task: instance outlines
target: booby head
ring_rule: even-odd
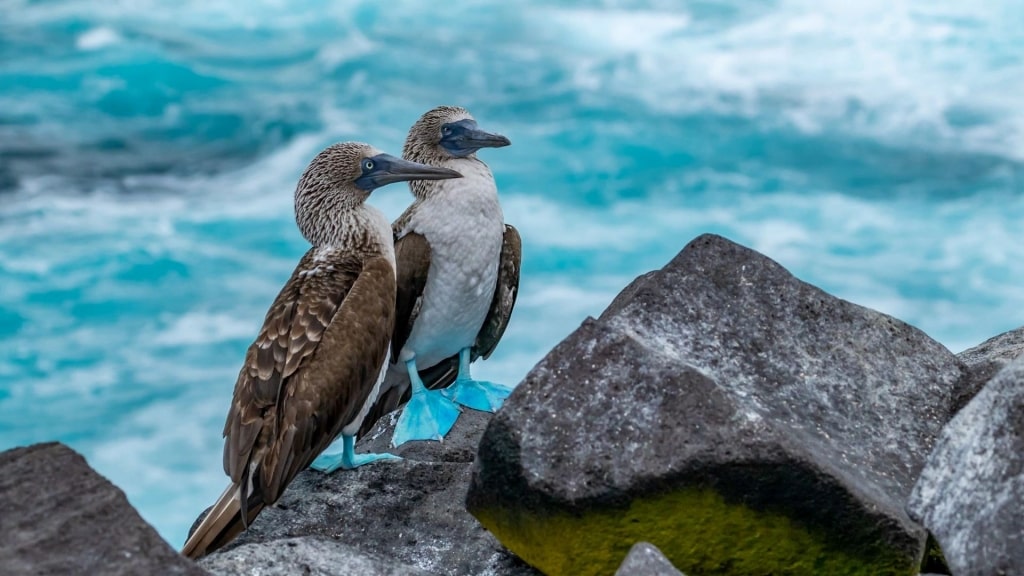
[[[411,128],[405,144],[403,155],[408,158],[446,157],[463,158],[471,156],[481,148],[494,147],[502,147],[510,145],[510,140],[505,136],[481,130],[472,116],[465,108],[450,106],[440,106],[425,113]]]
[[[331,145],[319,153],[308,165],[298,183],[294,197],[296,220],[304,237],[315,245],[320,245],[334,237],[339,220],[339,213],[359,206],[365,201],[373,190],[391,183],[415,180],[437,180],[463,177],[455,170],[430,166],[389,155],[367,144],[356,142],[345,142]]]

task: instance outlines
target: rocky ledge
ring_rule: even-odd
[[[139,515],[128,502],[123,492],[93,470],[81,456],[62,444],[48,443],[9,450],[0,454],[0,550],[0,573],[6,576],[133,575],[150,574],[185,576],[202,576],[205,572],[175,552]]]
[[[308,548],[327,549],[332,556],[363,562],[368,568],[357,573],[369,576],[399,574],[474,574],[527,575],[539,573],[509,552],[466,511],[464,502],[476,448],[490,415],[466,409],[444,442],[413,442],[388,450],[396,415],[384,419],[357,445],[357,451],[388,451],[404,458],[400,461],[387,461],[327,474],[311,470],[302,471],[275,506],[265,509],[250,528],[228,547],[198,562],[213,574],[225,576],[264,574],[269,566],[293,566],[297,574],[338,574],[340,562],[301,553]]]
[[[773,260],[720,237],[708,235],[693,240],[664,268],[636,278],[597,319],[588,319],[532,369],[496,416],[467,410],[444,443],[411,443],[393,451],[405,458],[327,475],[308,470],[234,542],[195,565],[174,554],[124,501],[124,496],[64,447],[49,444],[0,454],[0,531],[0,567],[3,574],[123,573],[244,575],[587,574],[615,575],[915,575],[921,572],[962,576],[1024,574],[1024,328],[1001,335],[956,356],[920,331],[896,319],[830,295],[794,277]],[[359,445],[359,450],[387,451],[395,415],[382,420]]]

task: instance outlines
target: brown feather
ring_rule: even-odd
[[[472,361],[480,357],[487,359],[492,354],[508,325],[517,297],[520,277],[521,255],[521,237],[513,226],[506,223],[495,291],[490,308],[478,334],[472,352]]]
[[[260,501],[250,501],[248,508],[248,516],[244,521],[242,514],[236,485],[232,484],[221,495],[189,537],[182,549],[181,553],[187,557],[197,559],[227,544],[243,531],[248,523],[255,519],[265,505]]]
[[[423,292],[426,285],[430,267],[431,249],[428,240],[419,233],[411,232],[395,240],[395,249],[397,276],[397,289],[395,330],[391,342],[392,362],[397,362],[399,355],[411,332],[419,313]]]
[[[395,280],[393,265],[385,257],[314,248],[307,252],[269,310],[263,328],[249,350],[235,386],[234,398],[225,427],[224,467],[236,488],[239,521],[245,526],[263,506],[275,502],[292,479],[315,459],[357,415],[365,402],[384,363],[394,322]]]

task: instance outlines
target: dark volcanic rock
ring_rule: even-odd
[[[916,329],[883,314],[837,299],[793,277],[774,261],[715,235],[696,238],[662,270],[638,280],[597,320],[589,320],[553,350],[527,376],[488,427],[482,441],[467,501],[470,511],[510,549],[548,574],[607,574],[613,572],[634,541],[651,541],[679,570],[701,574],[913,574],[921,559],[926,533],[906,516],[903,504],[950,411],[952,389],[962,376],[963,366],[949,351]]]
[[[616,572],[614,576],[685,576],[675,568],[656,547],[646,542],[639,542],[631,548],[625,560]]]
[[[1006,365],[1024,354],[1024,326],[994,337],[977,346],[964,351],[956,356],[967,366],[967,376],[954,393],[955,411],[959,410],[964,406]]]
[[[465,510],[465,498],[476,444],[492,415],[466,409],[444,442],[410,442],[396,449],[387,450],[396,418],[394,414],[384,417],[358,446],[358,450],[389,451],[406,459],[401,461],[377,462],[352,470],[340,470],[328,475],[310,469],[299,474],[276,505],[264,510],[249,529],[232,544],[202,561],[204,566],[216,567],[218,575],[250,574],[253,568],[278,559],[274,551],[266,552],[265,545],[281,552],[279,541],[304,536],[339,542],[364,554],[393,561],[395,571],[411,566],[433,574],[470,574],[533,575],[537,572],[510,553]],[[309,560],[312,566],[330,567],[331,557]],[[231,555],[238,560],[222,561],[223,555]],[[357,573],[340,570],[336,574]]]
[[[914,489],[908,504],[909,512],[931,531],[941,546],[948,565],[956,576],[1009,575],[1024,574],[1024,358],[1019,358],[1000,371],[945,428]]]
[[[79,454],[59,443],[46,443],[0,452],[0,572],[6,576],[22,575],[127,575],[150,574],[199,576],[206,573],[190,561],[180,556],[145,522],[128,502],[123,492],[93,470]]]
[[[313,537],[302,537],[257,544],[248,544],[202,559],[199,563],[213,575],[290,576],[298,574],[309,576],[335,576],[339,575],[378,576],[424,576],[430,574],[415,567],[400,565],[375,555],[366,554],[353,547],[328,539]]]

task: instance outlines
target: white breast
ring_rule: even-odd
[[[416,356],[418,368],[426,368],[458,352],[461,348],[472,345],[489,309],[494,292],[504,231],[504,221],[493,177],[488,167],[477,159],[452,160],[448,166],[463,174],[463,178],[435,182],[435,193],[422,203],[409,221],[407,231],[416,232],[425,236],[431,247],[431,262],[419,316],[399,358],[403,361]]]

